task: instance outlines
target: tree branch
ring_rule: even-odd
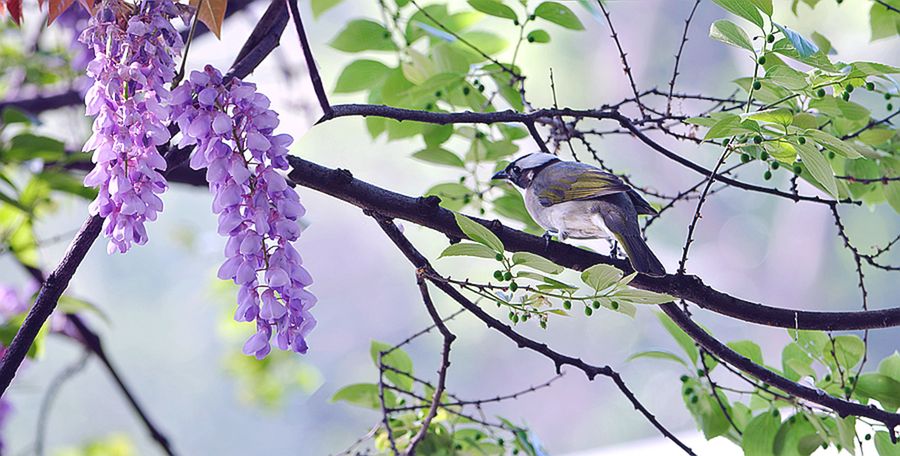
[[[631,284],[638,288],[672,295],[694,303],[702,308],[741,320],[773,327],[826,330],[848,330],[882,328],[900,326],[900,308],[894,308],[864,312],[828,312],[785,309],[762,305],[731,296],[709,287],[699,277],[691,275],[670,275],[660,278],[638,275]],[[438,197],[414,198],[393,192],[354,178],[349,171],[332,169],[292,156],[288,158],[294,170],[288,176],[295,183],[321,192],[388,217],[406,220],[443,233],[453,238],[465,238],[464,234],[460,231],[451,212],[438,206]],[[542,238],[506,227],[499,223],[473,218],[492,230],[510,251],[527,251],[541,255],[567,268],[579,270],[601,263],[612,265],[624,271],[632,271],[627,260],[615,259],[570,245],[553,241],[548,243]]]
[[[643,405],[633,394],[616,371],[608,366],[595,366],[573,357],[554,351],[546,345],[523,336],[487,313],[463,295],[450,284],[441,280],[434,280],[433,275],[437,275],[427,260],[408,240],[400,231],[391,219],[385,217],[381,214],[375,217],[382,229],[409,261],[437,287],[492,329],[496,330],[517,344],[519,348],[526,348],[542,355],[553,362],[559,374],[563,365],[570,365],[584,373],[592,381],[598,374],[612,379],[622,393],[632,404],[652,425],[689,455],[695,456],[694,452],[663,426]]]

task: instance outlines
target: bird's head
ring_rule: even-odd
[[[538,152],[525,155],[513,161],[504,169],[493,175],[492,179],[499,179],[506,180],[522,188],[527,188],[538,172],[547,166],[561,160],[556,156],[548,153]]]

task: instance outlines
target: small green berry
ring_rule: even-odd
[[[496,270],[498,271],[494,271],[493,276],[496,280],[503,280],[503,278],[504,276],[502,271]]]
[[[753,84],[753,89],[756,90],[760,90],[762,86],[761,82],[759,81],[754,81]]]
[[[760,160],[766,161],[769,157],[769,155],[766,151],[762,151],[761,153],[760,151]]]
[[[485,90],[485,86],[483,85],[478,85],[477,89],[479,92],[483,92]]]
[[[831,375],[829,374],[827,374],[824,378],[824,379],[826,382],[830,382],[832,379]]]
[[[700,399],[696,396],[692,396],[690,399],[690,400],[692,404],[696,404],[699,400]]]
[[[511,322],[515,316],[515,313],[512,311],[510,311],[508,315],[508,318]]]
[[[563,302],[563,305],[564,309],[569,310],[571,309],[572,305],[571,301],[567,300]]]
[[[864,439],[868,441],[872,439],[872,435],[867,433],[864,437]]]
[[[503,256],[502,254],[498,253],[495,255],[495,259],[498,261],[502,261],[504,257]]]
[[[617,310],[619,307],[619,303],[616,301],[612,301],[611,304],[611,306],[613,310]]]
[[[530,317],[530,314],[524,314],[521,319],[522,322],[527,322]]]
[[[514,314],[512,318],[513,323],[516,324],[519,322],[519,316]]]
[[[772,177],[772,172],[768,170],[766,170],[763,176],[765,180],[770,180]]]
[[[513,281],[514,282],[510,282],[509,287],[510,291],[511,291],[515,292],[518,288],[518,287],[517,283]]]
[[[589,317],[590,316],[592,315],[593,311],[593,310],[591,307],[587,306],[585,306],[584,311],[585,315]]]
[[[467,86],[465,87],[463,87],[462,91],[464,95],[466,95],[470,94],[471,91],[469,87]]]
[[[753,141],[755,144],[761,144],[763,141],[763,137],[759,135],[755,135],[757,136],[754,136]]]
[[[542,329],[546,329],[547,327],[547,322],[545,320],[541,320],[539,324]]]
[[[828,158],[830,159],[834,159],[836,155],[835,152],[831,151],[829,151],[828,154]]]
[[[431,103],[427,103],[424,108],[425,108],[426,111],[430,111],[433,107],[433,104]]]
[[[518,20],[519,19],[514,19],[513,23],[514,23],[515,26],[519,26],[520,24]]]
[[[760,58],[759,56],[758,63],[761,65],[765,65],[766,61],[766,57],[765,56],[761,56]]]
[[[777,409],[772,411],[772,415],[773,417],[777,417],[781,415]]]
[[[893,105],[890,103],[889,103],[886,105],[886,109],[889,111],[893,111]]]
[[[772,169],[775,170],[779,169],[780,165],[780,163],[776,161],[772,163],[771,166]]]
[[[769,34],[767,37],[767,42],[769,43],[773,43],[775,40],[775,38],[773,34]]]
[[[846,92],[843,92],[841,96],[844,101],[849,101],[850,97],[850,93],[845,91]]]
[[[595,300],[595,301],[592,302],[591,306],[595,309],[599,309],[601,305],[600,302]]]
[[[693,388],[689,387],[687,388],[685,388],[684,393],[685,396],[689,396],[693,394]]]
[[[705,376],[706,372],[702,369],[698,369],[697,372],[697,376],[700,377]]]
[[[727,146],[730,142],[730,138],[726,138],[722,141],[722,145],[724,146]]]
[[[890,100],[892,98],[892,94],[890,93],[885,93],[884,95],[884,99],[886,100]]]
[[[508,281],[512,280],[512,274],[508,271],[504,273],[504,280]]]
[[[749,154],[745,153],[744,153],[742,154],[741,155],[741,162],[743,163],[747,163],[752,160],[752,158]]]
[[[824,97],[826,94],[826,92],[824,88],[819,88],[816,93],[818,97]]]
[[[682,375],[680,378],[680,381],[683,383],[688,381],[689,379],[690,378],[686,375]]]
[[[794,165],[792,169],[795,174],[801,174],[802,172],[802,167],[799,165]]]
[[[536,19],[536,15],[532,14],[530,15],[529,16],[529,20],[534,21]]]
[[[848,93],[852,93],[855,88],[852,84],[848,83],[845,88],[845,91]]]
[[[801,136],[801,137],[798,138],[798,143],[802,145],[806,143],[806,138]]]
[[[869,91],[873,91],[875,88],[875,86],[873,82],[867,82],[866,85],[866,89]]]
[[[529,36],[528,35],[527,40],[529,43],[533,43],[535,40],[533,36]]]

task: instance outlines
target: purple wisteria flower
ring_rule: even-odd
[[[235,79],[225,81],[218,70],[208,65],[203,72],[194,71],[186,82],[172,92],[173,116],[183,135],[178,147],[197,144],[190,164],[193,169],[206,168],[210,189],[214,196],[212,209],[218,216],[218,233],[228,237],[225,249],[226,260],[217,273],[222,280],[231,279],[239,285],[236,321],[256,322],[257,332],[246,341],[243,352],[261,359],[269,353],[272,335],[279,349],[305,353],[308,349],[306,337],[316,323],[309,311],[317,299],[305,288],[312,283],[311,276],[302,265],[301,257],[291,244],[301,235],[297,220],[305,213],[297,194],[277,170],[288,170],[287,148],[293,140],[289,135],[273,133],[279,122],[277,114],[269,108],[269,99],[256,91],[255,85]]]
[[[108,252],[126,252],[133,243],[142,244],[148,242],[144,222],[155,220],[163,205],[159,195],[167,189],[166,181],[159,171],[165,170],[167,164],[156,148],[168,142],[170,135],[165,125],[170,116],[169,102],[171,95],[165,85],[171,82],[175,73],[174,57],[180,54],[183,42],[170,21],[178,12],[172,0],[142,0],[134,11],[119,2],[104,2],[79,39],[92,48],[95,57],[87,66],[87,73],[95,81],[86,94],[87,115],[96,116],[93,126],[94,133],[84,146],[85,151],[93,151],[94,170],[85,177],[85,185],[99,188],[99,194],[90,207],[91,213],[104,217],[104,233],[109,239]]]

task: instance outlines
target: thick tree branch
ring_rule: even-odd
[[[728,295],[712,288],[694,275],[669,275],[657,279],[639,274],[631,284],[638,288],[672,295],[694,303],[702,308],[724,315],[746,321],[773,327],[826,330],[848,330],[882,328],[900,326],[900,308],[895,308],[862,312],[829,312],[794,310],[765,306]],[[456,238],[465,238],[459,229],[451,212],[439,207],[437,197],[415,198],[396,193],[354,178],[349,171],[331,169],[293,156],[289,158],[293,169],[289,177],[296,184],[311,188],[388,217],[406,220]],[[539,254],[565,267],[580,270],[600,263],[609,264],[625,271],[632,271],[627,260],[613,258],[566,244],[552,241],[548,244],[542,238],[509,228],[496,221],[492,222],[475,218],[496,233],[509,251],[526,251]]]

